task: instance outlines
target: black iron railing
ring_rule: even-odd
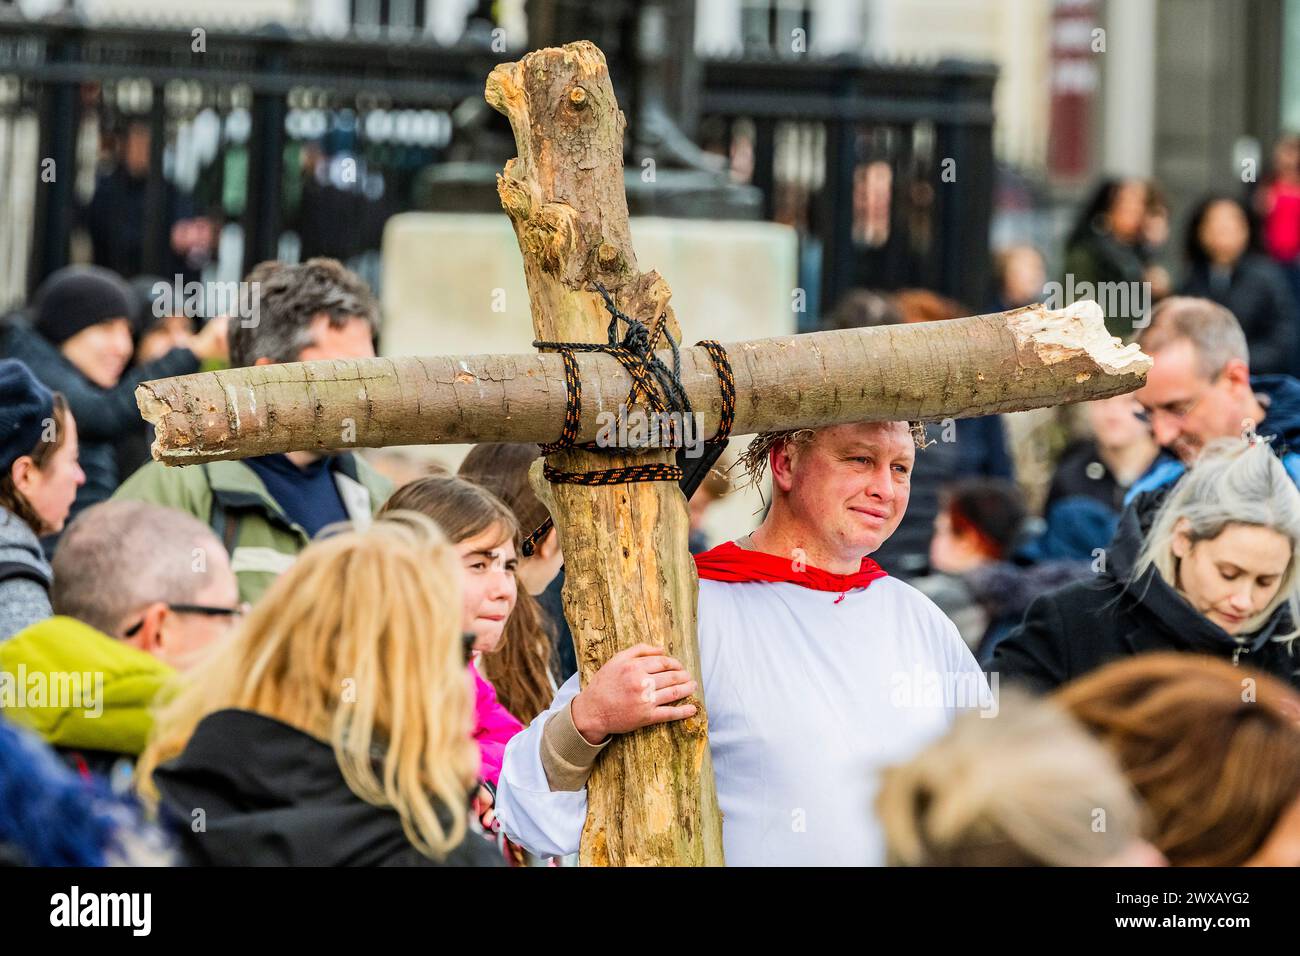
[[[766,217],[795,224],[815,247],[823,310],[854,286],[890,289],[913,285],[933,289],[978,308],[987,293],[988,239],[994,178],[992,94],[997,72],[991,65],[946,61],[922,67],[886,65],[853,58],[817,59],[771,58],[705,62],[701,110],[706,134],[711,117],[731,152],[739,139],[752,157],[752,182],[764,192]]]
[[[22,288],[6,288],[0,271],[0,307],[29,292],[45,275],[70,261],[75,226],[95,164],[87,130],[127,121],[149,125],[150,171],[164,169],[165,150],[206,111],[221,122],[220,148],[198,180],[185,185],[242,232],[242,268],[277,255],[285,231],[296,227],[302,198],[291,154],[320,140],[322,128],[303,119],[348,117],[350,152],[381,188],[347,185],[367,210],[365,232],[353,245],[378,249],[376,221],[414,205],[418,174],[452,159],[499,163],[514,151],[497,118],[481,104],[485,78],[496,63],[516,58],[524,51],[439,45],[427,39],[328,39],[271,28],[252,33],[184,30],[23,21],[0,8],[0,190],[0,210],[14,214],[0,225],[0,252],[26,253]],[[853,286],[926,286],[978,306],[985,292],[993,179],[992,134],[994,69],[988,65],[950,62],[904,68],[855,58],[755,57],[733,60],[704,59],[691,108],[700,145],[729,156],[732,177],[761,189],[765,217],[794,225],[801,234],[802,282],[808,285],[813,317]],[[142,271],[163,272],[169,259],[169,180],[151,173],[147,187]],[[394,116],[436,128],[437,136],[404,136]]]

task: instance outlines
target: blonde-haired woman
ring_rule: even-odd
[[[480,761],[472,736],[474,691],[465,668],[468,646],[461,632],[460,560],[437,525],[421,515],[398,511],[378,520],[366,531],[346,531],[313,543],[278,580],[231,639],[185,678],[174,699],[162,709],[139,767],[140,790],[178,823],[190,859],[200,865],[494,865],[500,861],[490,842],[467,830],[471,794]]]
[[[1142,809],[1114,758],[1057,705],[1013,691],[1004,694],[996,717],[971,710],[960,715],[946,734],[905,763],[885,770],[875,806],[885,834],[887,863],[896,866],[1050,866],[1163,865],[1163,856],[1142,839]]]
[[[1195,652],[1250,666],[1300,686],[1296,623],[1300,621],[1300,583],[1295,556],[1300,545],[1300,497],[1290,473],[1265,442],[1231,439],[1213,443],[1172,490],[1147,530],[1140,527],[1136,509],[1127,509],[1112,544],[1097,556],[1095,579],[1072,584],[1034,600],[1020,626],[998,645],[991,668],[1007,680],[1019,680],[1042,690],[1053,689],[1112,660],[1153,651]]]

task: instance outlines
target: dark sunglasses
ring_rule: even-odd
[[[219,616],[239,618],[245,615],[249,609],[248,604],[241,604],[235,607],[223,607],[189,604],[167,604],[168,609],[177,613],[197,614],[207,616]],[[125,638],[133,636],[142,628],[144,622],[143,618],[123,633]]]

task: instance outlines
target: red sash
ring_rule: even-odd
[[[754,581],[769,582],[786,582],[817,590],[840,593],[837,604],[848,590],[867,587],[871,582],[888,574],[874,560],[865,556],[858,571],[845,574],[834,573],[810,566],[798,564],[793,560],[762,552],[743,549],[733,542],[727,542],[695,557],[699,578],[733,583]]]

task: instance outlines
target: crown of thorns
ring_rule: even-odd
[[[740,468],[745,483],[756,485],[760,483],[767,467],[771,448],[791,444],[801,444],[810,440],[815,433],[815,429],[806,428],[766,433],[756,436],[728,470]],[[934,443],[926,435],[924,424],[918,421],[911,421],[908,425],[914,443],[918,449],[923,449]]]

